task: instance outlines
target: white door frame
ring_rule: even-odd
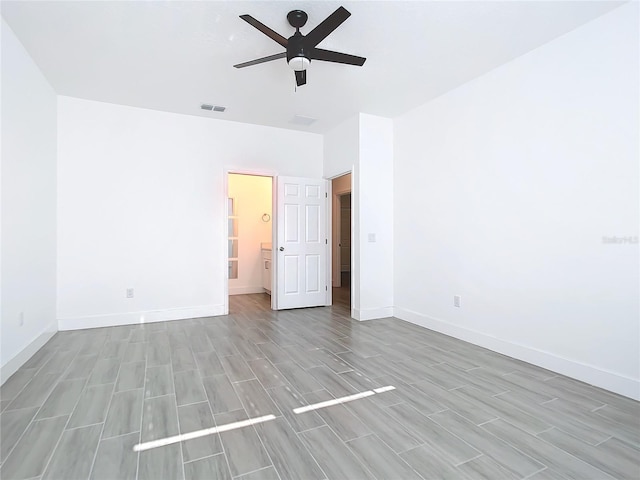
[[[324,176],[326,197],[325,212],[326,212],[325,219],[326,225],[325,229],[327,240],[332,239],[332,206],[331,202],[332,196],[332,181]],[[332,306],[332,287],[332,275],[332,245],[326,244],[327,251],[326,260],[326,284],[327,288],[325,300],[325,306]]]
[[[276,213],[275,209],[276,205],[276,181],[277,173],[272,171],[266,170],[251,169],[232,167],[225,167],[223,171],[223,196],[221,200],[223,208],[223,228],[222,271],[224,299],[224,315],[229,315],[229,289],[228,266],[228,226],[227,215],[229,174],[250,175],[256,176],[271,177],[272,181],[272,246],[275,245],[276,231],[274,227],[276,219]],[[272,262],[272,283],[271,308],[275,310],[277,293],[273,287],[276,281],[275,268],[274,262]]]

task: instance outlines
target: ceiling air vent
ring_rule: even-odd
[[[226,111],[226,107],[222,106],[216,106],[208,104],[202,104],[200,107],[201,109],[209,111],[222,112]]]
[[[294,117],[288,122],[292,124],[308,126],[312,124],[318,120],[316,119],[311,117],[307,117],[299,115],[294,115]]]

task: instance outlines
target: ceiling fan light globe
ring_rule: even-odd
[[[288,62],[288,65],[295,71],[303,71],[307,69],[310,64],[310,60],[308,58],[301,56],[297,56],[299,57],[295,57],[291,58]]]

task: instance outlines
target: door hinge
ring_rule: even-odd
[[[325,244],[328,244],[328,240],[326,238],[325,240]]]
[[[325,192],[325,198],[328,198],[328,194],[329,193]]]
[[[326,285],[325,287],[325,291],[328,291],[328,287]]]

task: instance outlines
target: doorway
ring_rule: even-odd
[[[272,234],[273,177],[248,174],[229,173],[227,180],[228,256],[228,295],[235,298],[229,304],[232,311],[237,306],[249,302],[270,309],[271,305],[272,262],[271,264]]]
[[[351,229],[352,221],[352,205],[351,186],[352,176],[350,172],[346,174],[332,179],[332,229],[333,233],[332,244],[332,263],[333,305],[341,305],[350,309],[351,303],[351,273],[352,233]]]
[[[249,172],[235,172],[226,170],[227,178],[224,199],[227,211],[227,222],[225,226],[224,263],[228,268],[223,269],[225,292],[224,314],[240,312],[245,301],[266,309],[280,310],[330,305],[331,300],[328,229],[329,210],[328,183],[323,179],[279,176]],[[257,218],[265,225],[251,229]],[[255,185],[258,178],[263,180],[262,188]],[[256,201],[256,195],[262,191],[262,201]],[[253,185],[246,185],[248,179],[254,179]],[[241,189],[236,182],[245,182]]]

